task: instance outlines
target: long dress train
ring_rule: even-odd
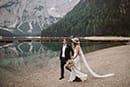
[[[115,74],[113,73],[102,75],[100,75],[94,72],[89,65],[85,56],[83,53],[82,49],[81,48],[80,46],[80,54],[83,61],[85,65],[85,66],[93,77],[99,78],[103,78],[113,76]]]

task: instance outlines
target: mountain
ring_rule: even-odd
[[[99,36],[103,35],[114,36],[130,36],[130,16],[129,18],[130,12],[130,1],[128,0],[80,0],[80,1],[71,12],[69,12],[66,16],[56,23],[49,27],[45,30],[42,31],[42,36],[73,36]]]
[[[11,30],[14,35],[21,35],[25,34],[26,35],[30,34],[31,35],[36,34],[40,34],[41,32],[41,30],[45,29],[50,25],[53,23],[55,23],[61,19],[67,13],[72,10],[72,8],[81,0],[0,0],[0,30],[2,32],[1,30],[5,30],[3,29],[6,28],[10,31]],[[6,37],[6,34],[5,35]]]

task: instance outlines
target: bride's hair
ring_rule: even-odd
[[[73,42],[72,43],[72,47],[75,48],[78,44]]]

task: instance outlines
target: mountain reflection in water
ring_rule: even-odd
[[[52,54],[51,49],[47,49],[49,48],[43,44],[39,42],[25,42],[23,43],[18,43],[4,44],[5,45],[1,46],[0,51],[0,56],[1,60],[3,58],[8,58],[21,57],[25,57],[33,55],[43,55],[44,53],[44,57],[45,56],[49,55],[48,56]],[[47,54],[50,52],[51,52],[51,54]]]
[[[48,60],[51,59],[57,58],[58,60],[60,48],[62,46],[62,42],[61,41],[59,42],[42,42],[44,43],[40,42],[21,42],[13,41],[13,43],[6,44],[4,43],[0,43],[0,69],[5,69],[11,71],[9,70],[17,71],[22,69],[27,71],[27,70],[31,69],[32,66],[34,70],[34,66],[39,68],[40,67],[44,67],[44,64],[47,63]],[[82,45],[81,46],[84,52],[87,53],[85,52],[90,52],[98,49],[114,46],[124,44],[124,43],[115,42],[117,43],[104,42],[84,42],[80,44]],[[69,43],[70,44],[71,44],[70,40]]]

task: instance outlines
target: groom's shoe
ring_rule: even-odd
[[[64,78],[64,77],[60,77],[59,80],[65,79]]]

